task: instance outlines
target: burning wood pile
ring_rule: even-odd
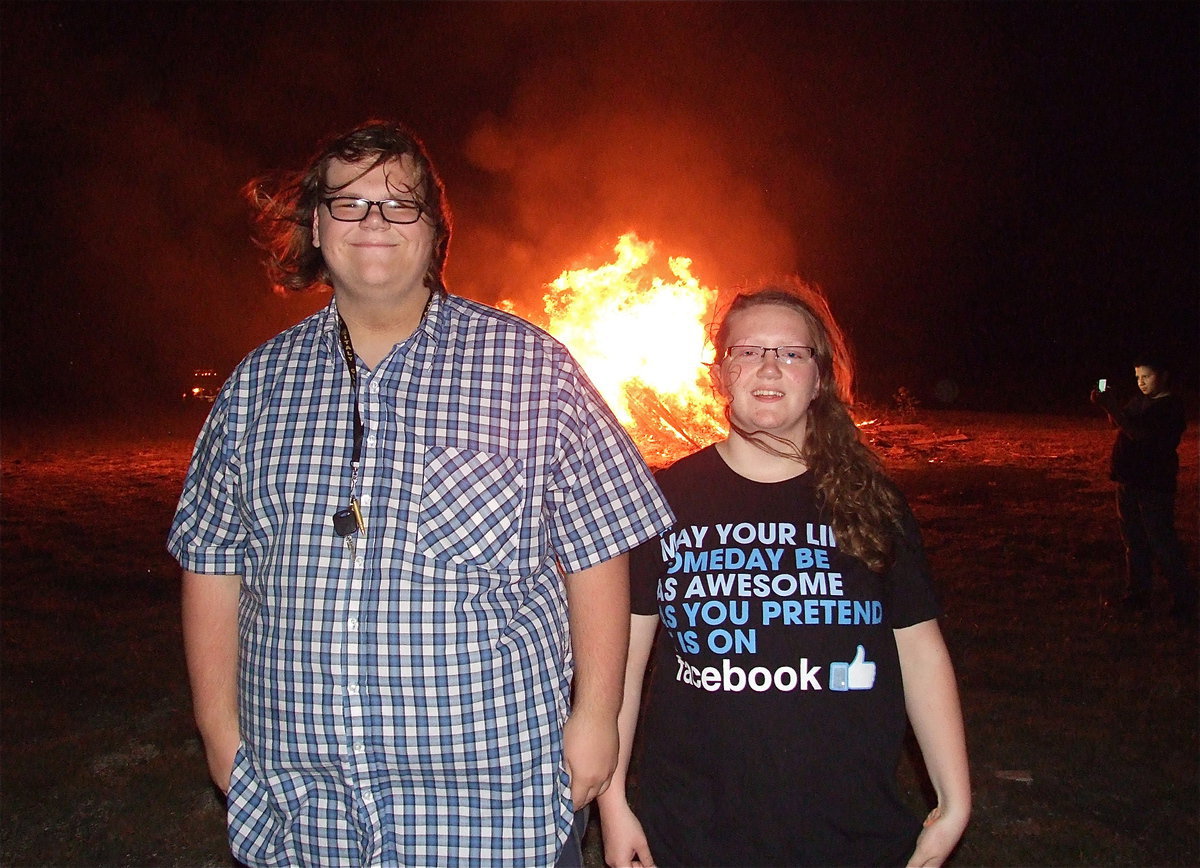
[[[652,466],[663,466],[725,436],[723,410],[710,385],[707,363],[712,352],[705,330],[715,311],[717,291],[706,287],[691,272],[691,259],[673,256],[667,260],[670,279],[653,274],[654,245],[631,234],[622,235],[614,248],[615,259],[596,268],[568,270],[547,286],[542,314],[516,310],[512,303],[503,304],[546,328],[571,350]]]

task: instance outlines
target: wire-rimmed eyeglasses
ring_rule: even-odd
[[[384,220],[394,224],[412,224],[419,220],[423,212],[422,204],[413,200],[389,199],[377,201],[368,200],[364,198],[340,196],[321,199],[333,219],[344,222],[360,222],[368,217],[373,207],[377,207]]]
[[[743,363],[758,364],[764,361],[768,351],[773,352],[778,363],[782,365],[791,365],[807,361],[813,358],[815,351],[813,347],[800,345],[769,347],[750,345],[735,345],[727,348],[725,355],[726,359]]]

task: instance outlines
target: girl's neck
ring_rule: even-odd
[[[807,466],[802,460],[773,454],[756,445],[736,432],[732,432],[727,439],[716,444],[716,450],[725,463],[737,474],[752,481],[768,483],[780,482],[800,476],[808,470]]]

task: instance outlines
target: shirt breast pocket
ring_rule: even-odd
[[[448,446],[429,446],[425,452],[419,527],[421,545],[426,557],[496,571],[519,571],[522,565],[523,535],[523,519],[526,503],[526,482],[521,462],[505,456]]]

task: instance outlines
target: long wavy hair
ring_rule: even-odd
[[[327,169],[333,159],[348,163],[368,161],[363,174],[381,164],[407,157],[412,160],[417,188],[414,193],[422,212],[422,218],[431,221],[434,231],[434,250],[423,282],[433,292],[445,292],[443,274],[451,233],[451,216],[443,184],[421,141],[408,129],[392,121],[371,120],[349,131],[324,140],[304,168],[295,172],[272,173],[252,180],[242,190],[254,211],[254,241],[267,255],[264,265],[275,289],[282,292],[299,291],[331,286],[330,275],[320,250],[312,244],[312,218],[322,199],[340,190],[327,186]]]
[[[728,402],[724,410],[731,430],[767,453],[803,462],[815,480],[820,505],[827,509],[839,547],[864,561],[874,572],[885,572],[893,562],[896,534],[905,509],[902,496],[887,477],[878,457],[864,441],[848,410],[853,403],[853,362],[849,347],[821,291],[794,278],[771,281],[736,294],[709,329],[716,352],[715,365],[721,365],[727,351],[731,317],[754,306],[777,305],[797,312],[808,322],[819,376],[818,390],[809,405],[805,440],[802,445],[764,431],[745,431],[733,422]]]

